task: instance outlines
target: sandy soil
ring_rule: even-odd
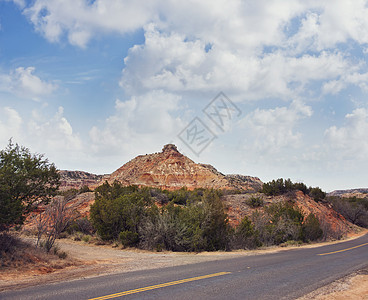
[[[298,299],[299,300],[313,299],[320,300],[368,300],[368,268],[352,274],[334,282],[329,285],[323,287],[305,296]]]
[[[63,268],[44,271],[36,269],[31,269],[27,271],[21,270],[11,270],[0,273],[0,291],[12,289],[17,289],[41,284],[81,278],[92,277],[108,274],[166,267],[196,263],[250,255],[260,255],[274,252],[283,251],[299,247],[274,247],[261,250],[224,252],[223,251],[213,252],[191,253],[155,252],[133,249],[128,249],[114,248],[110,245],[96,245],[64,239],[56,241],[61,250],[68,253],[68,258]],[[367,299],[368,281],[368,271],[367,274],[355,274],[342,282],[337,282],[334,286],[313,295],[309,295],[309,299],[319,296],[324,296],[328,293],[336,292],[337,293],[344,292],[342,298],[314,298],[317,299]],[[321,243],[302,246],[310,248],[321,246],[325,244],[338,243],[343,241]],[[349,239],[358,237],[368,232],[368,229],[357,234],[350,236]],[[351,292],[352,298],[348,298]],[[356,298],[359,295],[364,298]]]

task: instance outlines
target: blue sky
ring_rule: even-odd
[[[110,173],[137,155],[160,151],[164,144],[175,143],[182,152],[197,162],[213,164],[220,172],[258,176],[264,181],[284,177],[329,190],[368,186],[368,107],[367,103],[368,83],[368,1],[288,1],[188,1],[50,0],[0,0],[0,145],[3,149],[10,138],[36,152],[45,154],[59,169],[82,170],[100,174]],[[189,139],[186,129],[196,117],[206,126],[204,133],[215,137],[211,142]],[[217,109],[225,122],[219,128],[205,111],[206,107],[211,111]],[[226,97],[211,102],[222,91]]]

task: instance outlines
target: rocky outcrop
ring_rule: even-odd
[[[225,176],[230,183],[234,185],[241,185],[245,184],[251,186],[255,191],[259,191],[262,187],[263,183],[258,177],[249,176],[236,174],[230,174]]]
[[[364,198],[368,198],[368,188],[359,188],[355,189],[341,190],[336,190],[332,192],[328,193],[328,196],[333,196],[351,198],[349,197]]]
[[[97,186],[101,183],[103,176],[89,173],[81,171],[73,171],[61,170],[60,172],[59,170],[60,178],[60,190],[79,189],[84,186]]]
[[[203,188],[226,189],[231,189],[254,190],[262,184],[258,178],[245,176],[235,175],[227,176],[216,170],[213,166],[204,164],[198,164],[193,161],[179,152],[174,144],[168,144],[163,147],[162,152],[151,154],[141,155],[133,159],[105,178],[110,183],[118,181],[126,185],[132,184],[142,186],[150,186],[170,190],[179,189],[186,186],[188,189]],[[239,176],[239,178],[233,177],[234,176]]]

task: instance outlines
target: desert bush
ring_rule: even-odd
[[[258,196],[259,197],[255,196],[253,196],[246,201],[247,205],[248,205],[253,208],[255,208],[262,207],[264,204],[264,202],[262,198]]]
[[[322,227],[321,229],[320,223],[316,216],[313,214],[309,214],[306,218],[303,224],[303,239],[306,241],[314,241],[319,239],[322,238],[323,234]]]
[[[289,203],[283,203],[273,204],[265,208],[263,212],[254,212],[251,218],[258,236],[260,242],[267,246],[276,244],[277,245],[285,242],[289,240],[302,240],[303,238],[302,224],[304,217],[300,210]]]
[[[95,231],[95,230],[91,222],[91,221],[86,218],[78,218],[68,223],[67,228],[66,226],[65,231],[70,235],[71,235],[77,232],[80,232],[86,235],[91,235],[96,232]]]
[[[210,251],[229,248],[229,237],[230,229],[228,223],[227,216],[224,212],[223,206],[217,191],[210,190],[204,192],[201,201],[191,199],[190,203],[185,206],[175,206],[173,202],[159,210],[152,211],[141,225],[140,230],[140,243],[141,247],[149,249],[163,248],[167,250],[178,251],[201,251],[205,250]]]
[[[326,197],[326,193],[322,191],[319,187],[307,187],[304,183],[300,182],[294,183],[289,179],[284,180],[283,177],[279,179],[275,180],[263,184],[261,192],[269,196],[274,196],[281,195],[299,190],[303,192],[305,195],[309,195],[311,197],[316,201],[321,201]]]
[[[146,209],[152,204],[149,194],[149,190],[145,189],[139,190],[136,186],[124,187],[117,183],[115,183],[111,186],[107,183],[96,189],[96,199],[90,210],[90,219],[94,227],[101,238],[105,240],[117,240],[121,231],[130,231],[137,234],[139,225],[145,215]]]
[[[81,240],[86,243],[88,243],[90,241],[91,237],[90,235],[83,235]]]
[[[253,249],[259,246],[260,246],[260,241],[259,243],[257,232],[255,231],[255,227],[247,216],[245,216],[235,230],[233,235],[232,244],[232,248],[239,249]]]
[[[5,232],[1,232],[3,233],[0,233],[0,257],[1,259],[1,255],[5,253],[9,253],[13,252],[16,247],[20,244],[20,240],[12,235]]]
[[[56,196],[52,201],[46,208],[44,212],[39,214],[37,218],[37,246],[43,236],[46,240],[45,245],[46,250],[50,251],[53,246],[55,241],[59,236],[65,229],[67,225],[73,218],[73,213],[67,205],[72,198],[73,197],[67,198],[63,196]]]
[[[157,249],[161,250],[164,249],[174,251],[187,251],[190,247],[191,242],[187,226],[183,221],[182,216],[186,208],[176,207],[172,204],[169,205],[161,209],[161,211],[157,210],[155,214],[151,214],[142,224],[140,231],[141,247],[148,249]]]
[[[346,218],[346,219],[352,223],[362,227],[368,228],[368,199],[364,199],[354,197],[348,198],[330,197],[326,200],[331,203],[334,209],[335,210]]]
[[[308,195],[314,199],[314,200],[318,202],[321,201],[326,198],[326,193],[322,191],[319,187],[310,187],[309,190]]]
[[[119,236],[119,240],[120,240],[124,247],[128,247],[135,246],[138,244],[139,240],[139,236],[137,232],[134,232],[127,230],[120,232]]]

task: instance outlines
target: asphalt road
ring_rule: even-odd
[[[368,234],[357,239],[337,244],[314,248],[294,249],[271,254],[249,256],[175,267],[125,273],[44,285],[25,289],[0,293],[0,299],[60,299],[64,300],[77,299],[186,299],[293,299],[301,296],[368,265]]]

